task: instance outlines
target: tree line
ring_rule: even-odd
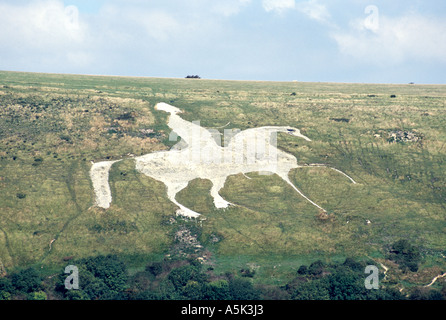
[[[343,263],[328,263],[318,260],[308,265],[301,265],[293,278],[286,285],[280,286],[255,285],[252,280],[255,276],[255,270],[240,270],[219,275],[214,274],[212,267],[204,265],[196,259],[165,260],[148,264],[143,271],[130,273],[127,264],[117,255],[107,255],[76,260],[69,263],[78,267],[79,288],[68,290],[64,282],[68,275],[63,270],[54,277],[42,277],[36,268],[31,267],[0,277],[0,300],[42,300],[46,299],[65,300],[263,300],[407,300],[446,300],[446,286],[440,289],[420,287],[415,287],[407,297],[392,288],[366,289],[364,283],[366,262],[348,258]],[[398,263],[401,269],[413,271],[417,268],[420,258],[419,250],[407,241],[396,241],[390,250],[388,258]]]

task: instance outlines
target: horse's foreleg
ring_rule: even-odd
[[[211,180],[213,184],[210,193],[213,198],[214,203],[215,207],[219,209],[222,208],[226,208],[230,205],[232,205],[233,204],[229,202],[224,199],[220,196],[219,191],[224,185],[226,178],[227,177],[222,177],[224,178],[215,178]]]
[[[289,180],[288,175],[289,174],[279,174],[283,180],[284,180],[298,193],[305,199],[311,203],[313,205],[323,211],[326,212],[326,210],[314,202],[310,199],[304,194]]]
[[[300,165],[298,166],[299,168],[304,167],[325,167],[331,169],[340,173],[349,179],[353,184],[357,184],[355,180],[348,175],[342,171],[333,167],[328,166],[324,164],[319,164],[315,163],[315,164],[304,165]]]
[[[183,189],[188,186],[188,182],[184,182],[186,183],[166,183],[167,187],[167,194],[169,199],[179,207],[180,208],[176,210],[176,215],[179,216],[177,215],[185,216],[191,218],[196,218],[200,216],[200,214],[186,207],[179,203],[176,199],[176,194]]]

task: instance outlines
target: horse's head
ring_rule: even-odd
[[[307,137],[301,134],[299,129],[290,127],[287,128],[287,133],[294,136],[303,138],[304,139],[308,141],[310,141],[312,140]]]
[[[155,105],[155,110],[159,110],[167,112],[173,114],[182,113],[182,110],[178,108],[168,104],[164,103],[159,103]]]

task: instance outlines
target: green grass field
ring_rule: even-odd
[[[67,264],[66,260],[111,253],[122,255],[136,268],[172,253],[175,246],[174,233],[181,221],[173,222],[176,206],[168,200],[163,183],[137,173],[130,158],[111,167],[110,178],[113,201],[109,210],[93,208],[93,191],[89,177],[90,161],[124,158],[167,149],[175,143],[168,140],[167,114],[153,109],[157,102],[166,102],[185,110],[181,117],[190,121],[199,120],[202,126],[211,128],[222,127],[243,129],[268,125],[294,126],[310,138],[311,142],[288,135],[279,134],[278,143],[280,148],[296,156],[299,163],[324,163],[345,172],[357,181],[356,185],[335,171],[324,168],[301,168],[291,171],[290,178],[308,197],[328,210],[328,218],[322,220],[317,210],[277,176],[254,173],[229,177],[221,193],[224,198],[238,205],[224,210],[215,209],[209,194],[210,182],[196,179],[176,197],[180,202],[203,215],[204,221],[195,223],[200,230],[199,240],[216,272],[236,270],[251,265],[257,269],[254,281],[267,284],[284,284],[301,265],[317,260],[340,261],[346,257],[373,258],[386,264],[386,251],[393,242],[405,238],[420,248],[423,256],[418,275],[395,273],[395,281],[428,283],[438,270],[446,271],[446,128],[446,85],[400,85],[237,81],[116,77],[0,72],[0,267],[8,272],[32,264],[50,272]]]

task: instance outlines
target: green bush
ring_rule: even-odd
[[[322,279],[320,280],[315,280],[303,283],[297,288],[291,296],[292,299],[297,300],[330,300],[330,296],[328,286],[326,279]]]
[[[365,289],[364,280],[358,274],[351,271],[340,271],[328,276],[329,288],[330,300],[361,300],[366,297],[367,293],[367,289]]]
[[[175,269],[170,272],[168,278],[177,289],[184,287],[190,281],[202,282],[204,280],[204,276],[201,272],[200,267],[191,265],[187,265]]]
[[[314,275],[312,276],[317,276],[321,275],[324,270],[325,265],[321,260],[317,260],[310,265],[308,269],[309,274]]]
[[[255,289],[250,281],[246,279],[236,278],[229,280],[229,291],[231,300],[255,300],[259,298],[259,292]]]
[[[329,265],[325,265],[320,261],[314,262],[310,267],[311,271],[306,276],[302,273],[285,287],[290,295],[291,299],[298,300],[402,300],[406,298],[396,290],[388,289],[370,290],[365,288],[365,276],[362,264],[351,258],[347,258],[344,263]],[[313,277],[318,274],[317,278]]]
[[[32,300],[47,300],[47,294],[43,291],[36,291],[38,292],[34,292],[29,295],[30,296],[29,299]]]
[[[305,265],[301,265],[298,270],[297,273],[300,275],[304,275],[308,274],[308,267]]]
[[[24,270],[23,270],[16,273],[12,274],[11,279],[12,284],[16,291],[20,293],[30,293],[35,291],[39,291],[41,288],[41,279],[37,271],[33,268],[29,268]]]
[[[208,283],[204,286],[203,291],[203,298],[207,300],[226,300],[230,299],[229,284],[230,283],[226,280],[221,279],[223,280],[219,280]]]
[[[420,287],[416,287],[411,293],[409,297],[409,300],[446,300],[446,298],[442,295],[441,291],[432,288]]]
[[[419,248],[411,244],[407,239],[401,239],[392,244],[392,247],[389,253],[389,259],[394,261],[399,265],[401,269],[405,270],[407,269],[415,273],[418,269],[418,266],[421,261],[421,254]]]
[[[163,264],[160,262],[155,262],[151,264],[147,266],[146,266],[145,270],[147,271],[156,277],[156,276],[160,275],[163,271]]]
[[[115,255],[109,255],[107,256],[100,256],[73,261],[73,264],[78,268],[79,276],[79,289],[66,290],[62,284],[67,275],[63,273],[60,278],[58,290],[62,291],[67,299],[78,300],[93,300],[102,299],[100,300],[113,299],[126,289],[128,277],[126,265]]]
[[[14,290],[14,288],[10,279],[6,277],[0,277],[0,300],[9,300],[11,297],[11,295]]]

